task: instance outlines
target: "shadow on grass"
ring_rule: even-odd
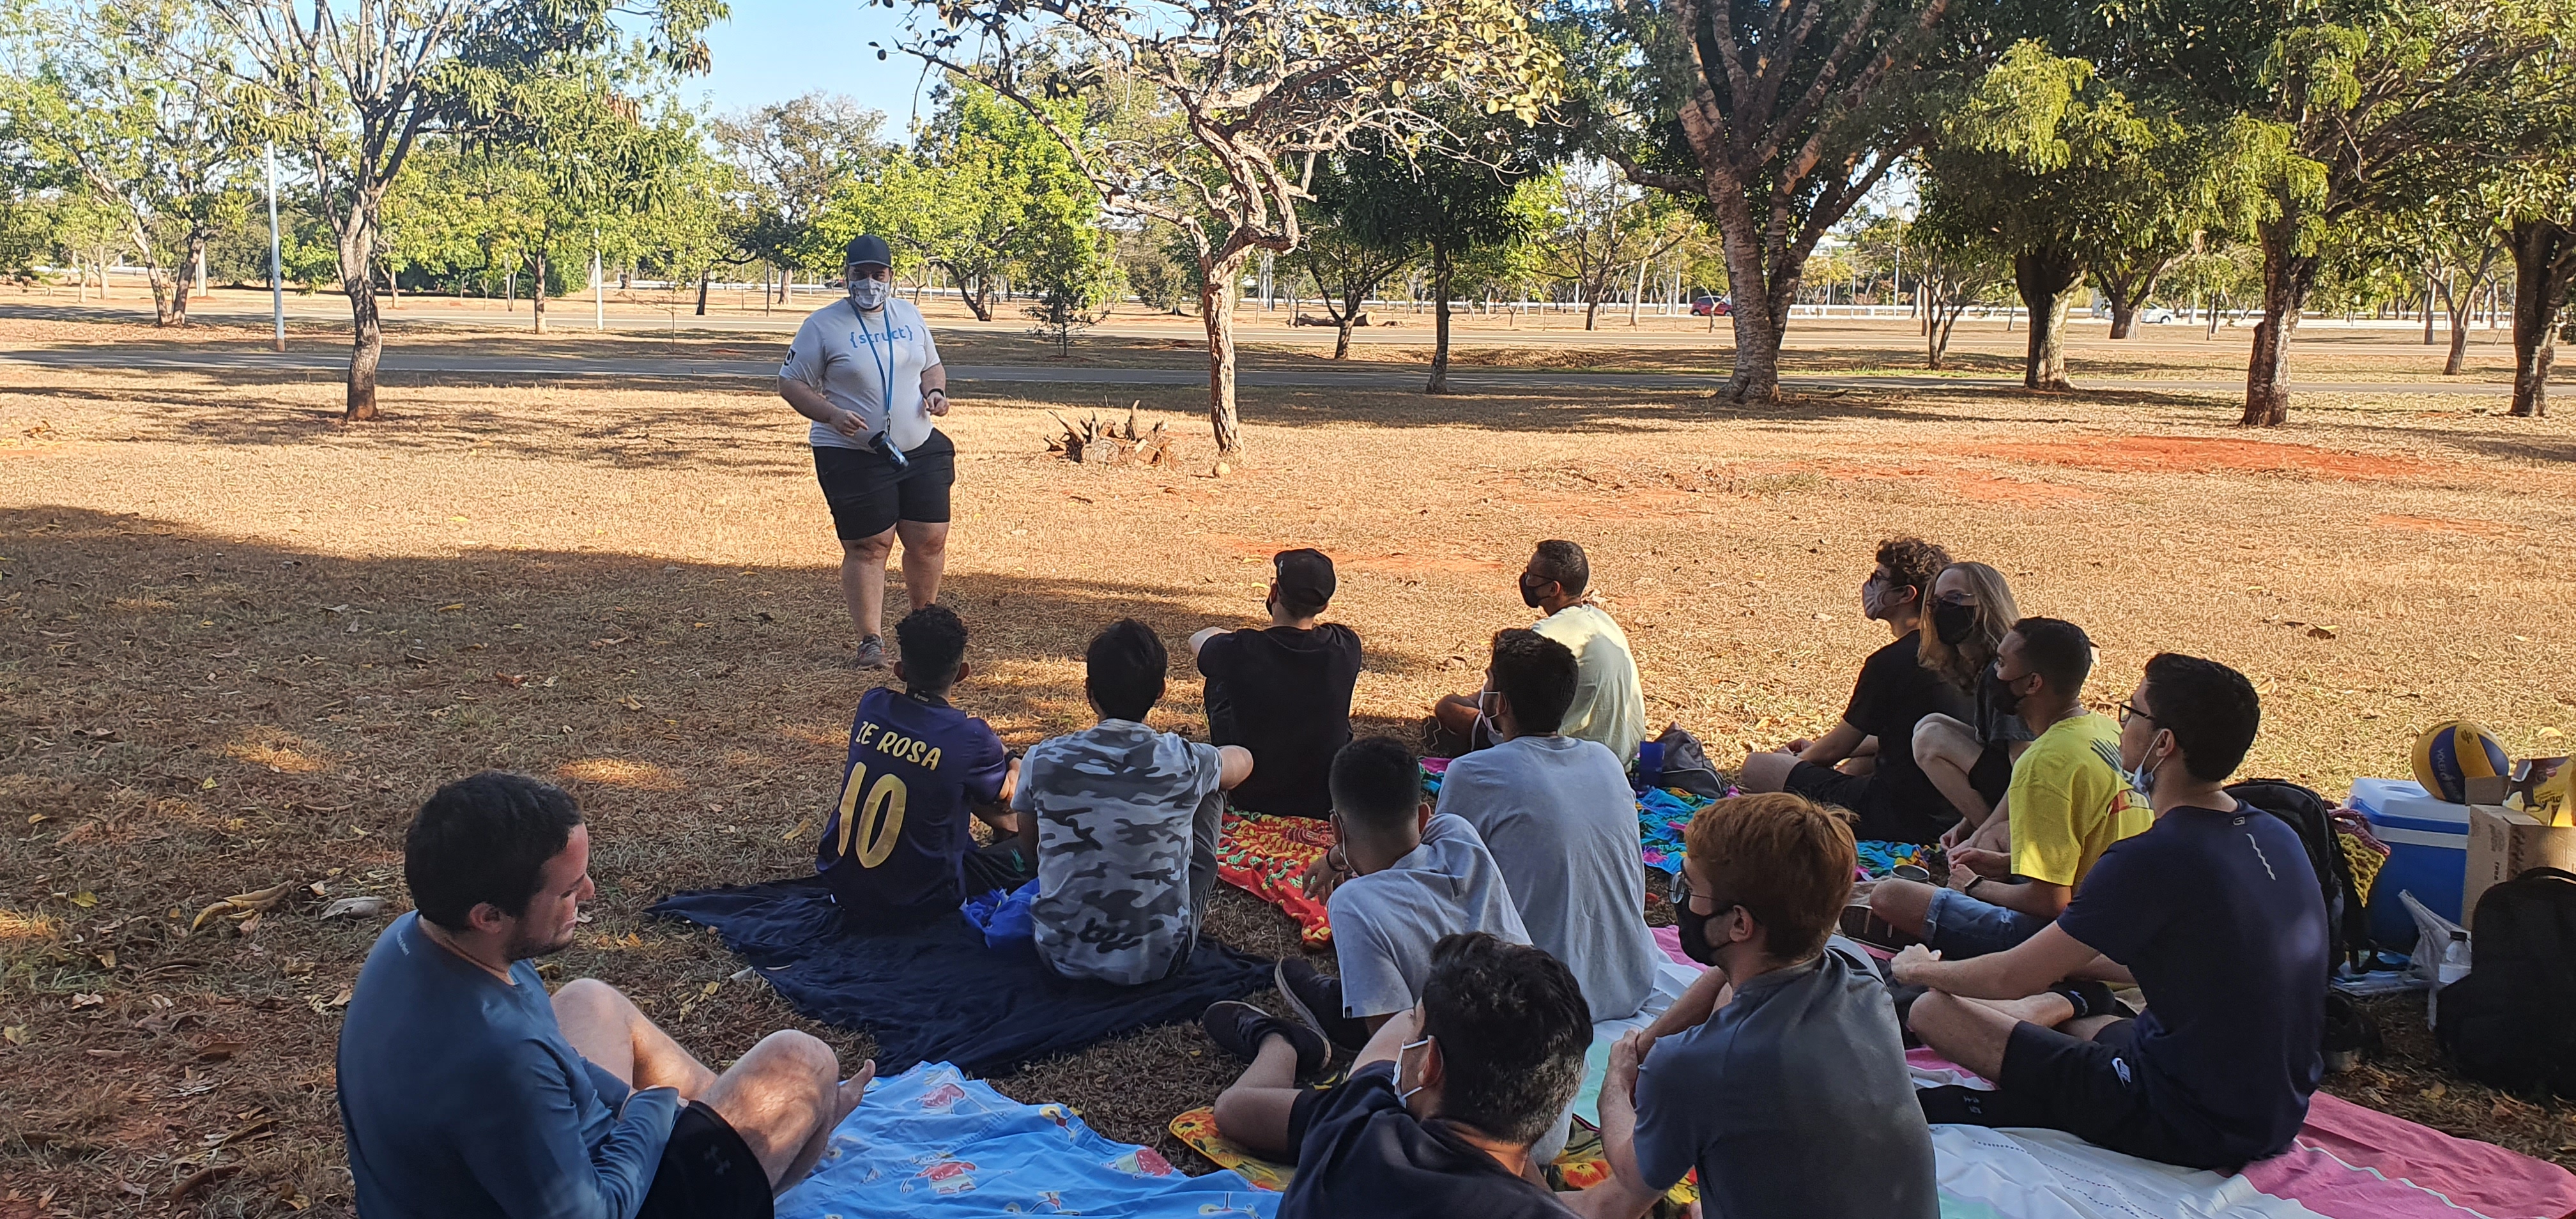
[[[79,1097],[115,1093],[147,1120],[83,1134],[109,1155],[40,1155],[9,1170],[113,1210],[115,1179],[186,1116],[184,1082],[207,1076],[278,1122],[273,1154],[209,1196],[252,1204],[288,1187],[328,1209],[347,1189],[329,1075],[341,999],[385,919],[320,921],[327,899],[376,893],[405,908],[399,840],[412,810],[440,783],[491,766],[538,774],[572,787],[592,824],[598,900],[575,947],[543,963],[552,979],[595,975],[621,987],[707,1062],[725,1061],[782,1025],[823,1035],[854,1065],[870,1048],[867,1038],[802,1022],[710,937],[638,917],[667,892],[802,873],[838,784],[849,717],[861,693],[891,676],[844,668],[850,629],[828,566],[715,566],[584,551],[474,551],[448,556],[350,557],[199,531],[150,517],[43,506],[0,510],[0,804],[14,810],[0,848],[10,976],[34,988],[11,1021],[27,1028],[0,1089],[13,1129],[77,1129]],[[1124,615],[1149,622],[1178,656],[1157,725],[1203,735],[1198,681],[1185,658],[1187,634],[1219,620],[1151,582],[958,573],[941,594],[971,625],[974,672],[952,697],[1018,746],[1092,722],[1080,688],[1082,650],[1094,631]],[[186,916],[219,897],[285,883],[294,894],[244,936],[219,923],[192,936]],[[1254,902],[1230,901],[1212,931],[1273,952],[1294,942],[1284,918]],[[1163,1118],[1214,1093],[1195,1077],[1188,1091],[1144,1097]],[[1432,660],[1373,647],[1371,660],[1412,668]],[[219,1070],[198,1048],[231,1043]],[[1150,1124],[1116,1133],[1157,1143]],[[105,996],[75,1011],[71,995]]]

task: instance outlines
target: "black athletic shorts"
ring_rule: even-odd
[[[1990,1091],[1951,1086],[1916,1091],[1927,1121],[1999,1127],[2037,1127],[2067,1131],[2105,1148],[2163,1163],[2231,1173],[2252,1157],[2168,1120],[2151,1107],[2135,1054],[2136,1022],[2125,1019],[2107,1024],[2089,1041],[2029,1022],[2018,1023],[2011,1032],[2002,1064],[2001,1089]]]
[[[773,1197],[766,1171],[740,1135],[711,1108],[694,1100],[680,1112],[636,1219],[774,1219]]]
[[[1854,814],[1856,839],[1924,843],[1934,843],[1956,818],[1955,812],[1950,812],[1948,821],[1936,820],[1912,809],[1888,807],[1889,802],[1878,795],[1874,774],[1854,775],[1803,760],[1795,763],[1782,784],[1786,790],[1825,804],[1841,807]]]
[[[2002,744],[1987,745],[1969,772],[1968,777],[1972,787],[1990,808],[2006,794],[2013,769],[2013,759],[2007,746]]]
[[[887,459],[876,451],[820,446],[812,448],[818,479],[834,519],[836,535],[846,541],[881,535],[899,522],[947,523],[951,516],[950,492],[955,479],[953,442],[935,428],[923,445],[906,451],[909,465],[898,473]]]

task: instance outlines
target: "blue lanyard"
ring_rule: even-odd
[[[887,305],[888,314],[885,321],[886,349],[882,354],[878,352],[875,344],[867,339],[864,312],[852,301],[853,312],[858,322],[863,342],[870,352],[874,364],[879,368],[881,380],[881,400],[885,431],[891,433],[893,405],[891,375],[892,358],[891,315],[891,299]]]

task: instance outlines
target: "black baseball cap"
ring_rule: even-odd
[[[1274,557],[1275,581],[1280,599],[1292,609],[1319,610],[1325,607],[1336,590],[1337,582],[1332,561],[1321,551],[1309,548],[1282,551]]]
[[[881,238],[871,235],[860,235],[849,242],[845,251],[844,266],[857,265],[879,265],[891,267],[891,253],[888,244]]]

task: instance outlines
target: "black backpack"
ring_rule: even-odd
[[[2441,990],[2437,997],[2437,1041],[2470,1078],[2510,1091],[2545,1090],[2576,1098],[2576,874],[2543,866],[2487,888],[2476,903],[2471,940],[2472,967],[2469,975]]]
[[[2356,892],[2350,862],[2344,853],[2327,804],[2314,790],[2284,779],[2249,779],[2228,786],[2225,790],[2241,802],[2269,813],[2292,827],[2300,837],[2319,882],[2328,917],[2330,972],[2337,963],[2352,961],[2370,950],[2369,919],[2364,896]]]

